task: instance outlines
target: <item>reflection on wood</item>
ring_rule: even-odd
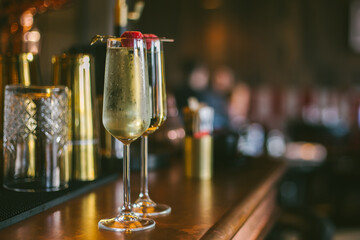
[[[171,159],[173,164],[169,169],[163,169],[149,173],[149,186],[154,200],[168,204],[172,207],[171,215],[154,218],[157,224],[154,230],[128,234],[111,232],[99,230],[97,225],[99,220],[113,215],[122,203],[122,183],[121,178],[89,193],[55,207],[35,216],[0,231],[0,236],[5,239],[29,239],[33,238],[46,239],[85,239],[89,240],[122,239],[228,239],[250,233],[254,236],[258,236],[266,225],[274,207],[275,199],[276,183],[282,175],[285,169],[285,163],[258,159],[249,161],[248,165],[231,169],[215,169],[214,176],[211,180],[186,179],[183,164],[175,159]],[[140,179],[138,174],[132,174],[132,198],[135,199],[138,193]]]

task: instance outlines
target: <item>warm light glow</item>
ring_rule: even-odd
[[[34,57],[32,53],[28,53],[27,56],[26,56],[28,61],[31,62],[33,61]]]
[[[287,144],[286,149],[285,157],[290,160],[302,160],[316,162],[321,162],[325,159],[327,155],[327,151],[325,147],[323,145],[315,143],[303,142],[293,142]]]
[[[22,15],[20,19],[20,23],[24,28],[29,27],[31,27],[33,24],[33,15],[30,10],[26,11],[22,14]]]
[[[48,7],[50,6],[50,1],[49,0],[45,0],[43,4],[43,6],[47,8]]]
[[[39,42],[41,37],[40,33],[37,31],[29,31],[31,32],[27,32],[25,33],[23,38],[25,42]]]
[[[25,32],[23,35],[23,50],[26,52],[28,52],[36,54],[39,52],[40,43],[41,35],[39,31],[35,29],[34,29],[31,31]],[[27,56],[28,58],[31,56]],[[28,59],[29,61],[31,60],[29,59]]]
[[[300,155],[302,159],[307,160],[311,160],[315,158],[316,153],[316,149],[315,145],[308,143],[304,143],[300,148]]]
[[[206,51],[206,55],[205,57],[212,61],[219,62],[223,61],[226,57],[226,49],[228,37],[228,25],[223,19],[219,18],[215,20],[209,21],[206,25],[206,27],[204,31],[205,43],[204,41]]]
[[[178,130],[177,128],[177,134],[178,138],[184,138],[185,136],[185,130],[183,128],[179,128]]]
[[[167,137],[171,140],[181,139],[185,137],[185,130],[183,128],[179,128],[177,129],[169,130],[167,134]]]
[[[177,138],[177,134],[175,130],[170,130],[167,135],[169,136],[167,137],[171,140],[175,140]]]

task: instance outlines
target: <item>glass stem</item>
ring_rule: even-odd
[[[124,148],[123,165],[123,176],[124,196],[124,204],[122,208],[122,214],[130,214],[132,211],[131,201],[130,192],[130,144],[124,144]]]
[[[147,137],[146,135],[141,137],[141,179],[140,192],[139,197],[143,199],[147,199],[149,198],[148,191],[148,135]]]

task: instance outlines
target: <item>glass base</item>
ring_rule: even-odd
[[[170,214],[171,210],[171,207],[165,204],[159,204],[149,199],[138,199],[133,206],[133,209],[132,209],[135,214],[141,216],[154,216],[165,215]]]
[[[151,219],[145,218],[141,218],[137,216],[130,215],[127,215],[123,216],[119,216],[114,218],[108,219],[103,219],[99,221],[98,226],[101,229],[112,231],[121,232],[129,232],[146,230],[151,229],[155,227],[155,221]]]
[[[68,184],[64,182],[61,182],[61,184],[53,185],[49,184],[47,187],[46,184],[40,180],[29,178],[25,178],[23,179],[19,179],[11,181],[4,180],[3,185],[3,187],[9,190],[20,192],[48,192],[59,191],[68,188]]]

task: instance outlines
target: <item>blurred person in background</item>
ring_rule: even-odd
[[[248,85],[243,82],[238,82],[234,87],[229,98],[228,115],[229,115],[230,127],[235,130],[239,129],[248,119],[248,114],[250,106],[251,91]]]
[[[185,76],[184,79],[184,85],[179,89],[175,91],[175,95],[177,106],[181,114],[183,108],[188,105],[188,99],[191,97],[197,98],[199,102],[206,102],[208,91],[209,82],[210,74],[208,69],[206,65],[202,63],[193,60],[189,60],[184,63],[183,68],[183,72]]]
[[[215,109],[214,128],[216,130],[224,130],[230,128],[230,124],[228,111],[229,107],[229,102],[235,83],[235,75],[233,71],[230,67],[223,65],[219,65],[221,66],[216,67],[213,73],[210,89],[210,93],[207,99],[208,104]]]
[[[184,86],[175,92],[176,101],[179,110],[182,111],[183,108],[188,105],[188,99],[192,97],[196,98],[199,102],[203,102],[215,109],[214,126],[214,131],[227,131],[234,127],[238,126],[241,118],[246,118],[249,102],[250,89],[243,83],[235,84],[235,75],[232,69],[225,65],[220,65],[215,68],[211,75],[207,66],[203,63],[195,61],[188,61],[185,62],[183,71],[185,76]]]

